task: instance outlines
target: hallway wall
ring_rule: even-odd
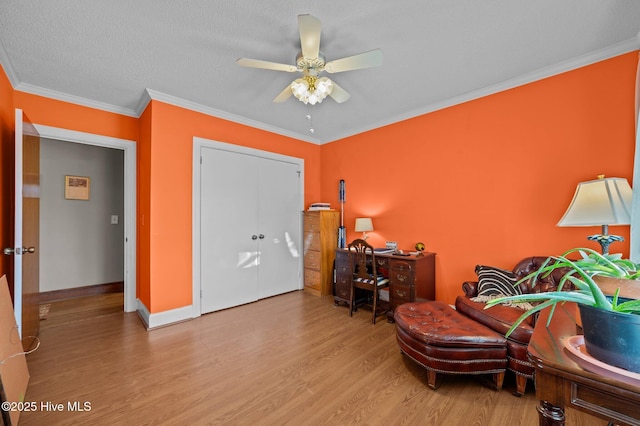
[[[42,138],[41,143],[40,263],[40,292],[124,281],[124,152],[120,150]],[[64,196],[65,175],[85,176],[90,177],[90,200],[67,200]],[[111,215],[118,215],[118,224],[111,224]]]

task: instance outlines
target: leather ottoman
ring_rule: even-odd
[[[395,309],[394,316],[398,343],[402,352],[416,362],[426,368],[429,387],[436,389],[438,385],[436,380],[438,373],[453,374],[492,374],[495,385],[498,390],[502,388],[507,362],[507,340],[501,335],[459,313],[443,302],[429,301],[402,304]]]

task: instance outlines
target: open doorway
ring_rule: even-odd
[[[108,256],[122,257],[118,267],[122,269],[119,276],[123,276],[124,302],[124,311],[131,312],[137,310],[136,291],[136,265],[135,261],[136,245],[135,235],[136,231],[136,179],[136,143],[132,141],[40,125],[34,125],[43,139],[54,145],[53,150],[64,147],[69,150],[70,144],[81,144],[79,152],[89,155],[100,155],[100,148],[108,148],[110,161],[121,161],[120,176],[117,177],[122,187],[121,200],[122,204],[121,208],[113,205],[103,208],[108,210],[105,214],[108,222],[104,232],[108,233],[111,226],[120,226],[122,231],[119,237],[110,239],[109,244],[121,244],[120,250],[116,249],[105,250],[101,252]],[[95,245],[100,241],[89,241],[99,239],[99,232],[92,232],[92,237],[87,239],[86,254],[90,256],[92,250],[99,251]],[[79,265],[76,271],[76,279],[81,280],[91,275],[91,265]],[[60,187],[57,202],[66,201],[73,203],[82,203],[83,200],[65,200],[64,187]],[[87,226],[94,226],[91,221],[84,219],[79,219],[76,223],[87,231]],[[93,271],[105,277],[114,276],[108,272]],[[77,205],[81,210],[89,208],[89,203]],[[103,268],[115,259],[108,262],[101,262],[99,267]],[[47,291],[50,284],[46,284],[40,291]],[[69,171],[69,175],[91,173],[73,172]],[[99,179],[104,180],[107,176],[102,172]],[[93,181],[94,191],[100,187],[96,187],[98,182]],[[89,197],[91,197],[91,182],[89,182]],[[108,200],[102,200],[103,203],[113,203]],[[59,210],[58,214],[70,214]],[[49,244],[55,248],[55,240]],[[93,170],[94,176],[98,176],[97,171]],[[59,249],[64,251],[64,246],[60,245]],[[119,222],[111,225],[112,220]],[[71,226],[67,220],[65,226]],[[82,238],[75,235],[75,239]],[[56,180],[56,175],[51,178]],[[59,187],[61,182],[56,182]],[[94,192],[94,197],[99,196]],[[82,263],[82,258],[77,260]],[[76,167],[75,170],[83,170]],[[104,181],[102,187],[104,192]]]
[[[107,292],[123,292],[124,276],[124,151],[112,148],[40,138],[40,192],[39,196],[40,214],[40,257],[39,261],[40,279],[40,303]]]

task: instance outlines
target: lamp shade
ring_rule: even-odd
[[[358,232],[364,232],[373,231],[372,219],[370,218],[356,218],[355,227],[355,231]]]
[[[632,190],[627,180],[623,178],[600,178],[598,179],[579,183],[577,187],[572,201],[567,210],[556,226],[590,226],[613,225],[630,225],[631,211]]]

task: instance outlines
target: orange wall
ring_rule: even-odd
[[[583,246],[599,249],[597,244],[586,240],[587,235],[599,233],[599,228],[559,228],[555,226],[570,203],[577,182],[594,179],[599,175],[625,177],[632,183],[634,143],[634,108],[635,76],[638,54],[634,52],[589,66],[496,94],[324,145],[321,152],[322,199],[338,204],[338,181],[346,179],[345,221],[348,241],[357,236],[353,229],[355,217],[368,216],[373,217],[374,227],[370,240],[375,246],[383,246],[386,240],[397,241],[401,249],[412,249],[417,240],[424,242],[428,251],[437,252],[436,298],[451,303],[461,292],[461,282],[475,278],[474,265],[481,263],[510,268],[524,256],[559,254],[570,247]],[[611,252],[628,252],[629,226],[611,227],[610,232],[624,236],[627,242],[611,244]],[[365,166],[371,173],[361,173]]]
[[[15,108],[21,108],[28,116],[32,123],[84,132],[136,141],[138,137],[138,119],[113,113],[64,102],[15,90],[14,94],[15,102]]]
[[[14,125],[15,118],[13,102],[13,90],[11,85],[1,66],[0,67],[0,167],[3,172],[0,175],[0,198],[2,207],[0,210],[0,244],[4,247],[9,247],[13,245],[11,228],[13,225],[11,212],[13,203],[11,199],[13,192],[13,180],[10,173],[6,172],[13,170],[13,141],[15,128]],[[0,255],[0,276],[5,274],[9,275],[10,267],[10,262],[14,257]],[[12,278],[8,276],[9,279],[12,283]]]
[[[305,173],[305,200],[316,200],[320,193],[320,181],[319,146],[220,119],[153,100],[151,104],[150,147],[149,212],[148,231],[140,231],[148,234],[150,239],[149,268],[150,301],[147,306],[152,314],[192,304],[192,176],[193,136],[244,146],[304,159]]]

